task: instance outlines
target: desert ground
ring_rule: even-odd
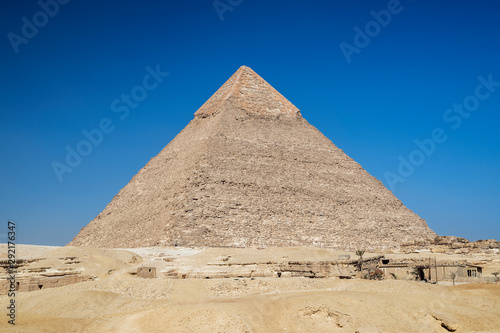
[[[6,308],[10,298],[6,295],[0,297],[0,307],[6,313],[1,316],[0,332],[361,332],[500,332],[500,283],[458,283],[454,287],[448,280],[435,284],[399,279],[374,280],[294,277],[245,277],[241,264],[287,260],[302,260],[319,261],[338,256],[340,252],[315,248],[234,249],[228,248],[164,248],[102,249],[71,247],[17,246],[18,258],[40,258],[27,265],[32,269],[48,267],[54,271],[75,270],[90,277],[88,281],[69,285],[26,292],[16,292],[17,311],[15,327],[7,323]],[[483,255],[485,277],[500,269],[500,255]],[[157,278],[143,278],[135,275],[140,266],[157,268]],[[68,257],[75,258],[71,268],[61,260]],[[185,272],[188,278],[172,278],[174,270],[178,276]],[[5,244],[0,249],[0,258],[6,258]],[[428,254],[438,258],[451,257],[445,254]],[[403,255],[391,253],[386,256],[398,257]],[[366,253],[364,257],[379,255]]]

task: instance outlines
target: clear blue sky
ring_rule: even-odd
[[[242,64],[251,67],[300,109],[304,117],[389,188],[388,172],[399,177],[400,157],[421,164],[398,180],[391,189],[404,204],[422,217],[438,234],[462,236],[471,239],[500,238],[500,88],[491,83],[486,88],[477,77],[500,83],[500,3],[493,1],[446,1],[402,0],[399,5],[392,1],[296,1],[220,0],[216,11],[212,1],[72,1],[47,8],[53,17],[43,13],[37,1],[5,0],[0,5],[0,34],[0,234],[7,231],[7,219],[14,219],[18,226],[18,243],[62,245],[67,243],[110,202],[114,195],[193,118],[193,114]],[[114,130],[103,135],[102,142],[69,173],[63,173],[61,183],[53,170],[54,160],[64,165],[68,146],[74,149],[85,137],[81,132],[98,128],[102,119],[109,119]],[[414,141],[432,138],[432,132],[440,127],[447,140],[436,144],[432,154],[423,156]],[[142,87],[147,65],[154,71],[157,65],[169,77],[160,77],[161,83],[148,80],[149,92]],[[133,91],[141,101],[129,107],[119,99]],[[465,102],[472,112],[447,110]],[[390,19],[382,14],[377,24],[371,12],[389,11]],[[355,27],[372,36],[369,41],[357,35]],[[39,26],[35,32],[29,27],[35,21]],[[346,45],[351,54],[344,56]]]

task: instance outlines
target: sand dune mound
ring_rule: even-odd
[[[99,275],[88,281],[47,289],[16,293],[17,314],[15,332],[117,332],[264,332],[382,332],[386,333],[415,332],[500,332],[500,318],[497,313],[500,303],[500,284],[439,285],[413,281],[388,279],[380,281],[353,279],[287,277],[227,278],[168,278],[166,269],[159,269],[157,278],[146,279],[133,274],[141,265],[175,265],[179,267],[190,267],[195,270],[220,262],[234,266],[253,262],[287,260],[322,260],[336,256],[338,252],[331,249],[269,248],[264,249],[212,248],[205,249],[145,248],[133,249],[141,255],[125,250],[66,247],[46,253],[45,265],[70,255],[74,266],[86,275],[88,270]],[[12,330],[7,321],[0,321],[0,332]],[[0,296],[0,308],[6,308],[9,300],[8,296]],[[489,265],[497,265],[499,256],[490,255]]]
[[[135,279],[125,279],[122,292],[112,292],[94,289],[101,281],[86,282],[64,287],[19,294],[18,301],[22,306],[16,327],[21,332],[234,332],[402,332],[448,332],[451,327],[459,333],[475,331],[499,332],[500,326],[498,313],[500,285],[475,285],[473,295],[467,287],[456,288],[405,281],[384,281],[378,282],[362,280],[274,279],[247,280],[247,291],[243,294],[213,295],[208,291],[222,281],[214,279],[172,280],[166,291],[170,297],[161,299],[142,299],[126,294],[126,289],[133,289],[138,294],[165,287],[156,280]],[[232,283],[236,289],[241,280],[225,280],[228,289]],[[6,322],[0,322],[0,331],[8,328]],[[0,307],[6,305],[7,299],[1,298]],[[268,285],[265,289],[260,288],[262,281]]]

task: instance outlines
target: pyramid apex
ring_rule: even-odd
[[[244,73],[247,75],[252,76],[259,80],[262,80],[267,83],[264,79],[257,74],[253,69],[245,65],[243,65],[238,68],[238,69],[233,75],[240,73]],[[236,83],[241,84],[241,80]],[[273,87],[269,85],[271,88]]]
[[[236,107],[243,110],[249,114],[258,116],[301,117],[300,110],[296,107],[268,83],[253,70],[250,67],[243,65],[227,80],[207,102],[206,101],[195,114],[195,117],[205,118],[220,112],[222,108],[226,109],[228,101]]]

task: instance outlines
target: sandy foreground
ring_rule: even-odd
[[[1,319],[0,332],[361,332],[500,332],[500,284],[487,284],[437,285],[405,280],[385,280],[381,281],[299,278],[222,278],[200,279],[170,279],[161,274],[173,264],[194,268],[221,259],[231,262],[286,258],[290,260],[320,260],[337,255],[334,251],[307,248],[239,249],[146,248],[134,249],[95,249],[72,247],[43,247],[23,245],[18,247],[18,258],[47,258],[30,265],[59,267],[58,258],[72,256],[80,260],[79,266],[87,274],[94,276],[94,280],[61,287],[16,293],[17,310],[15,327],[7,323],[8,296],[0,296]],[[141,266],[154,266],[159,268],[158,278],[144,279],[131,274]],[[500,268],[500,258],[494,257],[483,271],[487,274]],[[5,259],[5,246],[0,246],[0,257]]]

